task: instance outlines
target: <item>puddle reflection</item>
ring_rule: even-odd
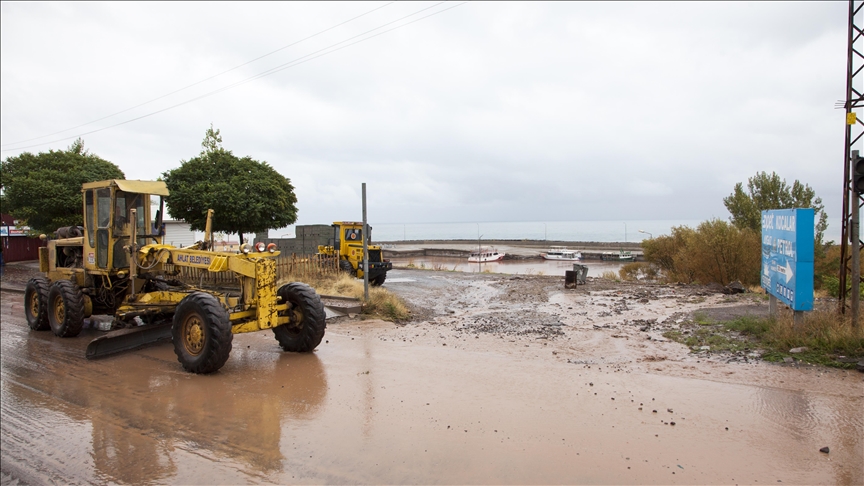
[[[280,444],[284,427],[296,421],[309,421],[317,416],[327,395],[327,375],[317,355],[258,351],[258,361],[269,361],[272,370],[262,374],[219,373],[212,375],[194,375],[177,370],[171,347],[150,348],[145,354],[125,355],[93,362],[83,368],[75,349],[57,345],[51,333],[31,333],[21,360],[4,361],[4,398],[4,416],[8,407],[28,411],[32,446],[51,453],[58,448],[56,432],[39,431],[40,426],[51,430],[50,422],[63,422],[65,442],[58,455],[80,455],[79,451],[91,449],[92,469],[87,463],[76,464],[73,475],[83,479],[94,473],[97,480],[137,484],[159,483],[178,475],[178,450],[210,458],[216,464],[226,458],[256,476],[281,471],[284,458]],[[32,418],[41,415],[61,418],[45,423]],[[245,349],[236,349],[236,355],[250,355]],[[63,340],[63,346],[74,341]]]

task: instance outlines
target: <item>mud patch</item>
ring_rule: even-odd
[[[564,325],[558,317],[542,313],[535,313],[527,315],[517,315],[507,312],[492,312],[483,314],[477,314],[467,318],[461,319],[455,324],[454,330],[462,332],[474,333],[501,334],[509,336],[530,336],[539,339],[549,339],[565,335],[562,329]]]

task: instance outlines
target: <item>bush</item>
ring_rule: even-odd
[[[839,288],[840,290],[839,276],[835,275],[821,275],[822,288],[832,297],[839,298]],[[851,291],[852,284],[851,279],[847,274],[846,288],[847,292]],[[859,295],[864,299],[864,285],[859,285]]]
[[[736,280],[746,285],[758,285],[761,262],[761,242],[759,234],[749,229],[740,229],[724,221],[716,219],[701,223],[695,230],[685,226],[672,228],[672,235],[653,238],[642,242],[645,257],[647,261],[656,265],[667,281],[676,281],[701,284],[716,283],[724,285]]]
[[[625,281],[648,280],[656,280],[658,274],[658,270],[656,266],[645,262],[634,262],[623,265],[619,272],[620,279]]]

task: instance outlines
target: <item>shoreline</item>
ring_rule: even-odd
[[[630,251],[634,256],[636,261],[645,261],[640,243],[606,242],[576,242],[541,240],[481,240],[479,246],[492,247],[505,253],[505,260],[542,259],[540,253],[552,246],[560,246],[582,252],[583,260],[602,261],[603,252]],[[436,257],[467,258],[470,252],[478,247],[476,240],[404,240],[375,242],[376,245],[381,245],[384,258],[419,257]]]
[[[579,241],[543,240],[521,239],[484,239],[479,241],[482,246],[507,245],[517,247],[546,248],[553,246],[562,246],[574,249],[593,249],[597,248],[616,249],[622,249],[630,251],[642,251],[641,242],[613,242]],[[464,246],[464,245],[477,246],[478,240],[472,239],[456,239],[434,240],[423,239],[425,240],[385,240],[374,242],[375,245],[407,245],[412,246],[428,244],[437,245],[445,245],[450,244]]]

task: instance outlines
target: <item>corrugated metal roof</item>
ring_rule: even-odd
[[[116,185],[119,189],[127,192],[148,194],[164,196],[168,196],[169,192],[164,181],[123,180],[117,179],[113,180],[99,181],[84,184],[83,189],[89,189],[108,186],[109,185]]]

